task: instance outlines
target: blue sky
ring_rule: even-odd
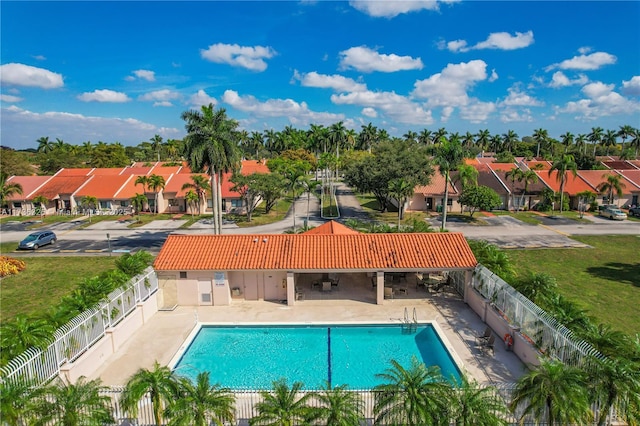
[[[223,108],[247,131],[281,130],[287,125],[306,130],[310,123],[328,125],[340,121],[357,131],[370,122],[394,136],[424,129],[464,133],[488,129],[493,135],[513,130],[522,138],[543,127],[555,138],[566,132],[589,134],[591,127],[618,130],[621,125],[640,126],[640,1],[611,2],[581,1],[496,1],[390,1],[221,1],[1,2],[1,128],[0,145],[21,149],[37,147],[38,137],[59,138],[76,145],[86,141],[136,145],[158,134],[165,138],[181,138],[185,135],[181,112],[210,103]]]

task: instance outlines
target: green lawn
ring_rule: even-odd
[[[18,314],[36,314],[44,312],[56,304],[64,296],[70,293],[86,278],[98,275],[103,271],[115,269],[115,261],[117,257],[100,256],[94,257],[84,257],[20,257],[26,264],[26,269],[18,274],[0,279],[0,321],[4,322]]]
[[[640,300],[640,255],[638,249],[640,242],[640,236],[583,236],[571,238],[590,245],[594,248],[517,250],[511,250],[507,252],[519,274],[525,274],[529,271],[548,273],[557,279],[560,293],[581,305],[597,322],[608,323],[617,329],[631,334],[640,333],[640,311],[638,307]]]

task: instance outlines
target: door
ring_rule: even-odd
[[[259,300],[258,289],[258,278],[259,274],[256,272],[244,272],[244,290],[245,300]]]
[[[264,273],[264,300],[286,300],[286,277],[283,281],[281,275],[274,273]]]
[[[158,295],[158,300],[159,310],[174,310],[178,303],[177,294],[177,281],[175,276],[164,276],[158,275],[158,284],[159,288]]]
[[[198,282],[198,297],[199,299],[197,304],[207,306],[213,305],[212,284],[211,280],[199,279]]]
[[[433,198],[431,197],[427,197],[426,202],[426,210],[432,210],[433,208]]]

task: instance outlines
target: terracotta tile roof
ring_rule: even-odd
[[[232,175],[231,173],[223,173],[222,176],[221,190],[222,194],[222,198],[240,198],[240,193],[231,190],[232,187],[236,185],[229,181]]]
[[[144,167],[128,167],[123,170],[122,170],[121,174],[126,175],[147,175],[151,174],[152,167],[148,167],[142,166]]]
[[[96,168],[91,171],[90,175],[119,175],[126,169],[121,167],[119,168]]]
[[[42,195],[51,200],[57,199],[61,195],[66,194],[70,195],[77,191],[80,186],[87,180],[87,176],[54,176],[49,180],[38,190],[34,192],[34,196]]]
[[[190,189],[183,190],[182,186],[187,183],[193,183],[191,176],[195,174],[185,174],[180,173],[172,175],[170,181],[167,181],[165,188],[163,192],[166,193],[175,193],[177,198],[184,197],[186,193]],[[209,180],[209,176],[205,174],[200,174],[208,180]]]
[[[162,164],[158,165],[157,165],[151,170],[150,174],[163,175],[169,175],[178,173],[182,167],[180,166],[165,166]],[[170,163],[164,163],[167,164],[172,164]]]
[[[486,186],[492,189],[500,195],[505,195],[510,194],[509,186],[498,177],[498,175],[491,170],[488,165],[484,164],[476,168],[479,170],[477,181],[478,185]]]
[[[399,233],[395,234],[365,234],[343,235],[298,234],[258,235],[169,235],[154,263],[154,268],[159,271],[208,270],[228,271],[233,270],[295,270],[300,271],[323,270],[414,270],[437,269],[472,269],[478,264],[462,233]]]
[[[144,190],[141,185],[135,185],[135,182],[138,176],[139,175],[124,175],[128,178],[124,184],[116,194],[114,195],[114,199],[119,199],[121,200],[126,199],[130,199],[136,195],[136,193],[140,194],[144,194]]]
[[[9,183],[17,183],[21,185],[23,190],[23,194],[15,194],[11,196],[7,197],[7,200],[29,200],[35,197],[38,194],[33,194],[50,179],[53,177],[51,176],[13,176],[6,180]]]
[[[505,184],[510,192],[514,191],[516,195],[521,195],[524,190],[524,181],[518,181],[516,180],[514,184],[511,179],[506,176],[507,172],[503,171],[496,171],[495,173],[500,180]],[[536,182],[528,184],[526,194],[537,194],[541,193],[544,188],[546,188],[545,184],[538,179]]]
[[[597,192],[596,188],[600,184],[606,181],[608,175],[618,174],[613,171],[603,170],[578,170],[578,175],[591,186],[594,188],[594,192]]]
[[[332,220],[327,222],[322,225],[310,230],[304,232],[304,234],[311,235],[317,235],[321,234],[326,235],[344,235],[359,234],[359,232],[337,222]]]
[[[538,165],[538,167],[541,167],[540,170],[548,170],[550,169],[552,165],[550,162],[546,161],[539,161],[533,160],[532,161],[528,161],[524,162],[524,163],[528,168],[533,170],[536,165]]]
[[[609,168],[609,169],[624,170],[629,170],[638,169],[631,163],[626,161],[622,161],[618,160],[619,161],[602,161],[602,164]]]
[[[570,196],[574,196],[581,192],[586,191],[594,192],[594,188],[590,186],[587,182],[578,176],[574,176],[572,172],[567,172],[567,178],[565,183],[564,192],[569,194]],[[551,189],[556,192],[559,192],[560,188],[560,183],[557,179],[558,173],[556,170],[552,171],[550,175],[548,171],[543,170],[535,172],[541,180]]]
[[[636,186],[637,189],[629,188],[627,188],[636,193],[640,188],[640,170],[618,170],[617,172],[619,173],[627,179],[632,185]]]
[[[486,165],[492,170],[495,171],[502,171],[506,172],[518,167],[516,163],[490,163]]]
[[[80,188],[74,193],[74,197],[93,196],[100,200],[109,200],[114,199],[121,187],[126,183],[130,176],[116,175],[94,175],[89,177],[89,180]]]
[[[57,176],[87,176],[92,172],[93,168],[62,168],[54,175]]]
[[[241,173],[244,175],[249,175],[255,173],[266,173],[264,174],[270,173],[269,169],[265,163],[261,161],[251,160],[243,160],[241,164]]]
[[[627,160],[627,162],[633,165],[638,169],[640,169],[640,160]]]
[[[443,195],[445,190],[445,178],[440,173],[438,167],[434,167],[434,173],[431,178],[431,182],[427,185],[419,185],[414,189],[414,193],[418,194],[429,195]],[[453,171],[450,175],[450,181],[448,182],[449,188],[449,193],[452,195],[458,194],[459,191],[457,189],[451,182],[455,173]]]

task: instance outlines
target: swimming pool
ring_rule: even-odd
[[[177,361],[170,364],[178,374],[194,379],[200,371],[210,371],[212,382],[233,389],[271,389],[273,381],[285,377],[290,385],[295,381],[303,382],[305,389],[317,389],[328,380],[333,386],[346,384],[352,389],[370,389],[381,383],[375,376],[391,367],[390,360],[394,359],[407,368],[413,356],[428,366],[438,365],[445,377],[459,380],[460,372],[456,363],[444,344],[433,324],[417,324],[411,331],[400,325],[337,325],[217,326],[202,325],[184,351],[177,354]]]

